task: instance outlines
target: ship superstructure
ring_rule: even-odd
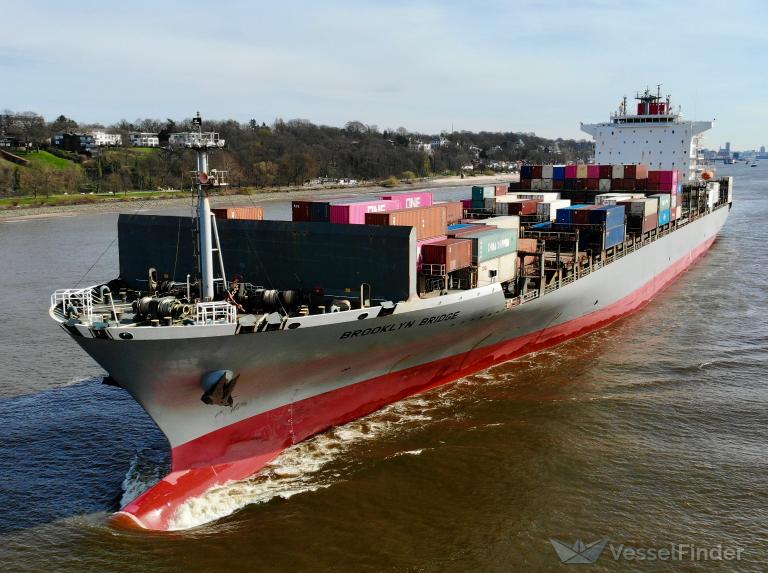
[[[713,121],[692,121],[683,119],[679,110],[673,110],[671,96],[661,97],[661,85],[655,95],[648,89],[636,95],[637,106],[635,110],[629,110],[626,96],[616,112],[612,113],[608,122],[592,124],[581,124],[581,129],[595,139],[595,162],[599,164],[646,164],[650,169],[679,170],[684,181],[689,181],[701,175],[700,143],[702,134],[713,127]]]
[[[225,181],[224,173],[208,169],[208,152],[224,145],[216,134],[205,134],[198,119],[196,134],[186,139],[198,158],[193,176],[198,200],[196,219],[134,215],[119,218],[120,278],[103,284],[54,292],[49,313],[108,374],[106,381],[128,391],[166,434],[171,449],[172,473],[116,514],[116,524],[159,530],[174,529],[180,506],[214,486],[251,476],[286,448],[332,426],[350,421],[406,396],[600,328],[643,306],[708,249],[728,216],[733,184],[689,162],[685,187],[676,172],[629,162],[625,165],[529,166],[515,185],[473,188],[473,197],[459,213],[464,222],[449,224],[455,204],[432,204],[427,194],[416,201],[393,195],[375,201],[293,206],[303,222],[217,219],[209,207],[207,194]],[[628,153],[622,140],[604,140],[606,154]],[[589,196],[594,204],[578,206]]]

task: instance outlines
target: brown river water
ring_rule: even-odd
[[[387,572],[638,571],[764,571],[768,569],[768,320],[768,161],[756,167],[726,166],[719,173],[735,175],[735,205],[719,239],[701,260],[643,310],[603,330],[397,403],[358,421],[328,431],[288,450],[259,476],[220,489],[190,505],[181,519],[193,529],[163,534],[114,531],[105,524],[110,512],[154,482],[168,465],[167,445],[146,415],[123,391],[100,384],[101,371],[47,316],[48,296],[56,288],[74,285],[93,264],[85,285],[116,275],[116,214],[0,222],[0,444],[0,571],[114,572],[143,571]],[[566,543],[609,540],[595,565],[563,566],[550,541],[553,537]],[[690,547],[682,559],[659,559],[672,544]],[[274,201],[267,206],[267,216],[287,217],[289,205]],[[466,195],[468,190],[440,190],[442,197]],[[739,553],[739,560],[716,560],[728,550]]]

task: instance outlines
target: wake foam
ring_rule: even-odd
[[[168,464],[159,460],[148,451],[144,450],[136,453],[133,458],[124,478],[121,487],[123,492],[120,501],[121,508],[134,500],[159,482],[168,471]]]
[[[429,412],[439,407],[421,395],[393,404],[366,417],[329,430],[287,449],[253,477],[210,489],[202,495],[185,501],[178,509],[170,521],[169,530],[191,529],[225,517],[249,505],[266,503],[274,499],[288,499],[296,495],[330,487],[344,479],[338,467],[328,468],[330,462],[345,461],[353,449],[370,440],[422,427],[425,422],[432,420]],[[412,450],[399,455],[418,455],[424,450]],[[354,459],[347,459],[348,467],[355,463]]]

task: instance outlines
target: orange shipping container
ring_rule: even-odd
[[[423,240],[447,234],[447,217],[446,208],[440,204],[428,207],[365,214],[365,223],[374,225],[397,226],[410,226],[415,228],[417,240]]]
[[[254,220],[263,220],[263,210],[261,207],[251,206],[245,207],[212,208],[211,211],[217,219],[231,219]]]
[[[518,241],[518,252],[527,252],[531,253],[533,252],[537,252],[537,247],[538,239],[523,238],[519,238]]]
[[[460,200],[455,202],[445,202],[435,203],[434,206],[444,207],[446,211],[446,220],[448,225],[451,225],[459,223],[463,217],[463,206]]]

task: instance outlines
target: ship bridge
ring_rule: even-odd
[[[682,119],[679,110],[673,110],[670,96],[662,97],[659,85],[655,94],[647,90],[636,95],[637,104],[636,113],[629,113],[626,96],[616,112],[612,113],[608,122],[592,124],[581,124],[581,130],[595,138],[595,162],[602,164],[644,164],[655,170],[680,170],[683,181],[694,179],[699,171],[701,134],[713,127],[713,121],[688,121]]]

